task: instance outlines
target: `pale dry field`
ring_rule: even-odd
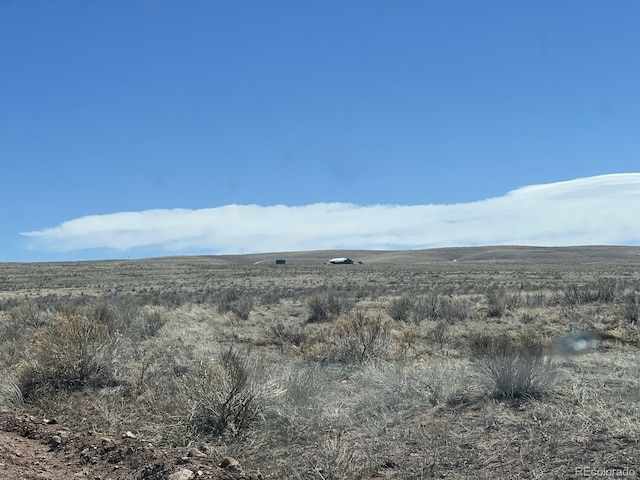
[[[0,399],[4,407],[61,419],[76,432],[114,433],[129,431],[158,448],[183,450],[195,446],[213,456],[233,455],[246,468],[272,479],[581,478],[585,472],[639,472],[640,359],[638,353],[640,306],[640,247],[594,247],[551,249],[516,247],[485,247],[404,252],[307,252],[217,257],[180,257],[131,261],[32,264],[0,264],[0,366],[4,372]],[[595,347],[577,356],[558,349],[560,340],[586,332]],[[364,264],[327,266],[321,262],[343,254]],[[275,258],[287,259],[287,265],[275,266]]]

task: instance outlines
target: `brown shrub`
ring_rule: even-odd
[[[219,436],[229,433],[237,435],[247,428],[253,418],[256,407],[256,392],[252,387],[249,380],[248,356],[239,354],[231,348],[221,354],[219,363],[202,364],[198,374],[185,377],[188,395],[191,399],[192,409],[189,419],[191,427],[195,432],[213,436]]]
[[[340,322],[336,326],[335,332],[338,354],[341,360],[348,361],[365,362],[369,360],[383,358],[387,353],[393,343],[393,338],[387,323],[379,312],[371,313],[362,308],[357,308]]]
[[[27,400],[37,397],[39,393],[52,390],[68,389],[73,390],[89,386],[94,387],[112,384],[114,380],[111,367],[111,344],[106,326],[81,315],[58,315],[50,324],[36,332],[31,343],[32,362],[21,374],[18,384]]]
[[[307,300],[307,306],[309,313],[308,322],[318,322],[335,321],[341,314],[350,310],[351,306],[348,302],[342,299],[337,295],[330,293],[326,294],[315,294]]]

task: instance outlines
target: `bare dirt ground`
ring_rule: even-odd
[[[96,480],[162,480],[166,479],[185,480],[191,478],[218,480],[262,479],[260,474],[243,472],[242,467],[234,464],[225,465],[224,458],[211,458],[206,454],[196,449],[182,452],[168,451],[138,439],[130,432],[124,432],[118,436],[101,435],[90,432],[75,432],[56,420],[34,415],[23,409],[17,409],[0,413],[1,430],[0,435],[0,479],[49,480],[87,479]]]

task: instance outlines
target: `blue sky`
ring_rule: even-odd
[[[0,176],[0,261],[70,260],[332,248],[406,248],[490,244],[638,244],[640,240],[640,154],[640,61],[639,3],[632,1],[470,1],[268,1],[6,1],[0,2]]]

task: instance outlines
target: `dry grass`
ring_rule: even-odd
[[[418,265],[298,266],[274,267],[222,265],[213,261],[175,259],[171,262],[0,266],[7,287],[0,295],[0,360],[5,379],[0,386],[0,402],[7,408],[27,402],[79,429],[120,432],[130,430],[146,440],[168,448],[195,445],[236,458],[262,471],[266,478],[323,479],[391,478],[577,478],[576,466],[637,468],[640,406],[640,369],[638,311],[640,274],[636,264],[612,261],[586,264],[563,262],[432,261]],[[559,356],[547,347],[567,335],[579,331],[595,332],[603,342],[582,355]]]
[[[470,345],[471,353],[476,364],[489,381],[495,397],[501,400],[507,399],[511,400],[527,398],[539,398],[544,395],[552,388],[556,375],[555,365],[546,355],[547,349],[542,340],[533,334],[529,333],[514,339],[503,335],[497,336],[479,335],[471,339]]]

